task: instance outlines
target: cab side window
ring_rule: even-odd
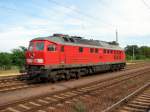
[[[56,45],[48,45],[48,46],[47,50],[50,51],[56,51]]]
[[[79,52],[83,52],[83,47],[79,47]]]
[[[90,53],[93,53],[94,52],[94,48],[90,48]]]
[[[106,54],[107,52],[106,48],[105,50],[104,48],[103,53]]]
[[[95,50],[95,53],[98,53],[99,51],[97,47]]]
[[[61,46],[61,52],[64,52],[64,46]]]

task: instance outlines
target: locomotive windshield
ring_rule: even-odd
[[[34,43],[36,42],[31,42],[28,49],[29,51],[33,51],[34,49],[39,50],[44,50],[44,42],[38,42]]]
[[[34,45],[34,44],[35,43],[31,42],[28,49],[29,51],[33,51]]]
[[[36,50],[44,50],[44,42],[37,42],[36,45]]]

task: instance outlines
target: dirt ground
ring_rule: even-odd
[[[77,80],[72,80],[58,83],[54,84],[50,83],[42,85],[39,87],[23,89],[21,90],[11,91],[4,93],[0,93],[0,105],[10,102],[14,102],[13,101],[22,99],[27,98],[34,96],[36,96],[49,93],[53,93],[57,91],[64,90],[70,88],[76,87],[80,85],[82,85],[93,82],[98,80],[102,80],[113,77],[117,76],[125,72],[123,71],[119,71],[121,72],[114,72],[103,73],[99,75],[95,75],[91,76],[83,77],[81,79]],[[137,71],[135,70],[127,70],[130,71]],[[139,70],[145,69],[144,68],[144,67],[140,69]],[[24,94],[25,93],[27,94]]]
[[[84,95],[78,98],[75,99],[77,100],[71,100],[62,104],[62,106],[57,105],[53,111],[54,112],[101,112],[108,107],[120,100],[126,96],[130,94],[140,87],[148,82],[150,78],[150,75],[148,74],[144,74],[143,76],[133,79],[127,81],[122,83],[121,85],[115,86],[108,89],[100,90],[100,91],[96,93],[94,92],[88,95]]]

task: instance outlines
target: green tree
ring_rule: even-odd
[[[126,54],[131,56],[133,54],[133,50],[134,48],[134,53],[137,54],[139,54],[139,47],[136,45],[129,45],[125,47]]]
[[[150,58],[150,47],[145,46],[141,46],[140,49],[140,54],[142,54],[146,57],[144,58]]]
[[[134,48],[135,59],[139,60],[142,59],[150,59],[150,47],[146,46],[143,46],[139,47],[136,45],[129,45],[125,47],[126,56],[127,60],[128,60],[132,59],[133,51]]]
[[[11,54],[9,53],[1,52],[0,55],[0,67],[4,69],[10,69],[11,67],[11,61],[12,63],[11,58]]]
[[[25,54],[26,48],[22,46],[18,47],[20,48],[14,49],[12,51],[12,57],[11,55],[12,64],[19,67],[23,67],[25,64]]]

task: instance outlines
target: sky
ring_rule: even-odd
[[[83,36],[84,38],[91,39],[107,41],[111,41],[115,40],[115,33],[117,28],[120,46],[124,47],[127,45],[131,45],[136,44],[140,46],[146,46],[144,45],[150,46],[150,0],[0,0],[0,52],[10,52],[11,50],[20,46],[28,46],[30,40],[34,38],[39,37],[49,36],[55,33],[59,33],[72,35]]]

